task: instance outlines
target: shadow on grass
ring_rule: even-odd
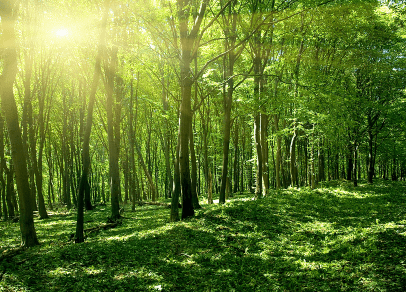
[[[326,187],[316,191],[291,189],[274,193],[261,200],[234,201],[221,206],[205,206],[193,219],[173,224],[168,222],[169,211],[165,209],[126,213],[127,218],[120,227],[98,233],[89,237],[86,243],[78,245],[68,243],[48,245],[32,249],[2,265],[8,269],[0,283],[6,290],[57,291],[313,291],[403,291],[406,286],[405,217],[405,199],[404,184],[398,183],[387,187],[383,184],[376,187],[365,185],[355,189],[348,186]],[[107,216],[102,213],[94,217],[95,222]],[[49,233],[56,231],[50,227]]]

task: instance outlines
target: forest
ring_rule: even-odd
[[[403,291],[406,286],[406,264],[399,259],[405,256],[406,174],[406,57],[406,2],[389,0],[94,0],[0,0],[0,291],[340,291]]]

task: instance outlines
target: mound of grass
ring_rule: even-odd
[[[302,189],[291,189],[273,192],[266,198],[254,201],[250,195],[237,196],[225,205],[203,205],[203,209],[197,211],[195,218],[183,222],[169,223],[169,210],[164,208],[139,207],[135,213],[124,212],[125,218],[117,228],[91,233],[83,244],[75,244],[68,240],[75,227],[75,215],[70,213],[55,213],[48,219],[35,222],[41,245],[0,263],[0,291],[404,291],[406,286],[406,226],[405,184],[380,181],[374,185],[361,184],[357,189],[346,183],[337,183],[333,186],[325,185],[318,190]],[[1,250],[19,245],[18,223],[1,222],[0,227]],[[85,213],[86,228],[104,223],[109,214],[109,206]]]

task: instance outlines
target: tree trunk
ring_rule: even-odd
[[[38,154],[37,158],[32,158],[38,161],[33,165],[35,173],[36,182],[38,199],[39,211],[40,219],[45,219],[49,217],[46,210],[44,198],[43,193],[43,173],[42,175],[43,169],[43,153],[45,141],[45,116],[44,111],[46,90],[44,82],[42,82],[43,87],[41,91],[41,96],[39,96],[39,112],[38,116],[39,132],[39,137]]]
[[[14,218],[15,216],[14,207],[12,198],[14,189],[14,185],[13,187],[14,182],[13,178],[14,174],[12,164],[7,171],[6,169],[6,178],[7,176],[6,183],[6,200],[9,218],[10,219]]]
[[[171,171],[170,160],[170,140],[171,132],[170,134],[169,120],[167,116],[169,109],[167,97],[167,91],[165,88],[165,80],[166,79],[162,78],[162,101],[164,114],[165,116],[164,120],[167,125],[164,129],[164,134],[163,141],[164,145],[165,167],[166,172],[165,179],[165,198],[171,198],[172,194],[173,179]]]
[[[352,180],[353,162],[353,155],[354,151],[352,146],[351,143],[349,143],[348,148],[347,161],[348,159],[347,172],[347,180],[350,181]]]
[[[179,205],[180,187],[180,183],[179,162],[179,134],[178,137],[178,141],[176,149],[175,157],[174,162],[174,182],[172,195],[171,202],[171,208],[170,221],[173,222],[179,221],[179,208],[178,203]]]
[[[192,122],[191,99],[191,91],[193,83],[193,79],[191,75],[191,62],[193,58],[194,50],[197,49],[199,41],[198,34],[205,12],[208,0],[203,0],[198,13],[194,17],[192,27],[189,33],[189,10],[187,7],[192,4],[189,1],[177,0],[177,9],[178,15],[181,51],[180,70],[181,103],[180,107],[179,128],[179,145],[180,143],[179,156],[180,180],[182,195],[182,219],[194,216],[194,211],[192,201],[191,183],[189,163],[189,127]]]
[[[276,189],[280,189],[281,187],[281,180],[280,176],[281,170],[280,172],[281,164],[281,146],[282,138],[279,132],[279,115],[275,115],[274,118],[274,123],[276,135],[276,162],[275,173],[276,185]]]
[[[117,47],[113,47],[110,63],[106,71],[106,82],[107,86],[106,91],[107,91],[106,96],[107,125],[109,156],[109,165],[110,187],[111,211],[111,219],[114,220],[120,218],[119,207],[120,185],[119,162],[119,145],[117,144],[116,129],[116,123],[115,119],[120,119],[120,117],[115,117],[115,111],[116,105],[114,101],[114,87],[117,63],[117,53],[118,49]]]
[[[1,112],[0,115],[0,171],[1,191],[1,197],[3,210],[4,219],[6,220],[8,217],[8,212],[6,202],[6,182],[4,178],[4,174],[6,171],[6,164],[4,150],[4,120]],[[0,212],[1,214],[1,209]]]
[[[374,164],[373,145],[373,137],[372,130],[370,129],[368,129],[368,158],[367,173],[368,183],[372,184],[373,183],[374,169]]]
[[[262,175],[263,171],[262,166],[262,150],[260,138],[260,114],[256,114],[254,125],[255,141],[257,157],[256,179],[256,183],[255,196],[257,198],[261,198],[262,194]]]
[[[355,142],[353,148],[354,151],[353,154],[354,158],[353,169],[353,183],[354,187],[357,187],[358,185],[357,174],[358,156],[358,147]]]
[[[237,193],[239,189],[239,179],[240,169],[239,171],[240,166],[239,159],[240,161],[239,135],[239,129],[237,121],[235,124],[234,144],[234,168],[233,172],[234,176],[233,193]]]
[[[26,160],[19,122],[18,113],[13,91],[13,87],[18,69],[17,68],[17,50],[16,35],[14,29],[15,21],[17,17],[18,5],[14,0],[5,2],[0,13],[3,32],[2,38],[3,44],[3,70],[0,79],[0,91],[2,106],[7,124],[11,147],[11,154],[15,169],[20,208],[20,227],[22,239],[22,245],[28,247],[39,244],[35,231],[31,203],[31,193],[28,176]]]
[[[194,125],[190,124],[190,146],[192,170],[191,175],[192,198],[193,209],[200,209],[201,207],[199,203],[198,197],[197,194],[197,170],[196,159],[194,142],[193,131],[193,126]]]
[[[263,188],[263,196],[267,196],[269,189],[269,168],[268,163],[269,157],[268,134],[268,130],[269,118],[267,114],[262,113],[261,116],[261,144],[262,156]]]
[[[82,157],[83,161],[82,166],[82,173],[81,178],[79,183],[78,194],[78,208],[76,229],[75,238],[75,243],[80,243],[84,241],[83,228],[84,219],[83,217],[84,197],[86,188],[88,184],[88,176],[90,168],[90,146],[89,148],[92,123],[93,110],[97,88],[101,73],[101,60],[103,52],[105,45],[106,29],[108,12],[108,5],[106,2],[106,6],[102,21],[100,40],[99,48],[97,53],[95,65],[95,69],[91,86],[90,88],[89,103],[87,111],[87,116],[85,129],[83,138]]]
[[[295,128],[293,136],[291,140],[290,147],[290,166],[291,182],[291,186],[294,187],[298,187],[298,182],[297,184],[298,178],[297,178],[296,159],[296,144],[297,132]]]

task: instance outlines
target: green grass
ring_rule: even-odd
[[[138,207],[135,213],[125,211],[122,225],[116,228],[89,234],[84,244],[75,244],[69,241],[69,235],[75,231],[75,215],[70,213],[54,213],[50,219],[35,222],[39,238],[42,244],[0,263],[0,273],[5,272],[0,282],[0,291],[406,291],[406,184],[402,182],[390,182],[378,181],[373,185],[361,184],[357,189],[344,182],[336,182],[324,185],[316,191],[291,189],[271,192],[269,197],[255,201],[249,195],[237,196],[223,206],[203,204],[203,209],[198,211],[195,218],[182,222],[168,223],[169,209],[150,207]],[[0,222],[0,251],[20,245],[18,223]],[[109,206],[85,213],[86,228],[104,223],[109,214]]]

